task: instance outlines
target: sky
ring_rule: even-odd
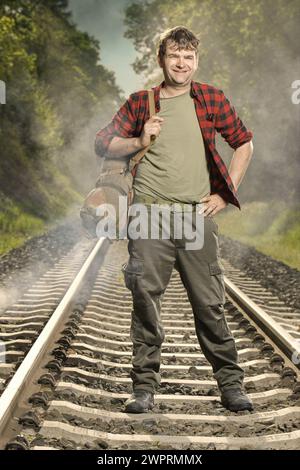
[[[85,31],[100,41],[101,53],[100,55],[102,64],[115,73],[117,84],[124,92],[126,96],[135,91],[144,87],[140,78],[134,71],[130,64],[133,63],[137,54],[131,41],[123,37],[125,27],[123,24],[123,19],[125,15],[124,10],[128,4],[132,3],[132,0],[69,0],[69,10],[72,12],[73,20],[81,30]]]

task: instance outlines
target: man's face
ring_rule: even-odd
[[[166,52],[162,60],[158,59],[159,60],[159,64],[163,71],[166,83],[178,87],[184,87],[191,81],[194,74],[198,67],[198,57],[195,50],[181,49],[180,51],[176,43],[168,41],[166,48]]]

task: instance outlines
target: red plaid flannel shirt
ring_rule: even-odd
[[[216,148],[215,139],[215,131],[220,132],[222,136],[232,148],[236,149],[253,138],[252,132],[247,130],[240,118],[238,117],[234,108],[221,90],[207,84],[203,84],[192,81],[191,86],[191,93],[194,100],[196,112],[205,147],[210,176],[211,194],[218,193],[227,201],[240,208],[236,192],[226,166]],[[98,132],[96,136],[95,149],[97,154],[104,157],[111,141],[116,136],[126,138],[138,137],[141,133],[145,122],[149,119],[149,110],[147,89],[131,94],[129,98],[114,116],[109,124]],[[160,88],[165,85],[163,81],[159,86],[153,88],[154,92],[156,113],[160,111]]]

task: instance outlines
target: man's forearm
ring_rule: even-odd
[[[235,150],[230,165],[229,170],[229,174],[236,190],[237,190],[245,174],[253,153],[253,145],[251,140]]]
[[[126,138],[114,137],[111,142],[108,148],[107,153],[108,158],[118,158],[135,153],[143,148],[139,137],[130,138]]]

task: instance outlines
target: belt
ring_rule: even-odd
[[[135,192],[133,203],[139,203],[148,205],[155,204],[163,205],[167,205],[169,209],[173,209],[175,205],[176,206],[180,206],[182,209],[187,210],[195,210],[197,206],[197,204],[202,204],[198,202],[188,203],[178,202],[174,202],[162,199],[157,197],[145,195],[137,195]]]

